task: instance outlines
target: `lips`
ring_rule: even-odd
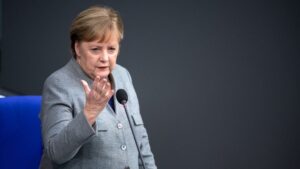
[[[102,71],[104,71],[109,70],[109,66],[104,66],[100,67],[98,67],[96,68]]]
[[[102,69],[109,68],[109,66],[99,66],[96,68]]]

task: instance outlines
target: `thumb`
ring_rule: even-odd
[[[88,84],[85,80],[81,80],[82,85],[84,89],[86,96],[90,93],[91,90]]]

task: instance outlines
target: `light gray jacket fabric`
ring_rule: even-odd
[[[115,111],[107,104],[106,108],[101,112],[93,126],[90,126],[82,112],[85,102],[85,94],[82,86],[79,80],[83,79],[87,81],[91,87],[92,81],[82,70],[73,57],[66,65],[49,76],[45,82],[43,90],[42,103],[42,110],[40,115],[42,123],[42,131],[44,147],[44,151],[40,166],[41,169],[123,169],[128,166],[131,169],[139,169],[140,162],[138,158],[138,154],[125,112],[123,106],[119,104],[114,94],[114,99]],[[127,104],[128,111],[137,139],[147,169],[156,169],[154,158],[150,148],[148,136],[141,117],[140,113],[138,100],[129,74],[127,70],[118,64],[113,71],[111,76],[115,90],[122,89],[126,90],[129,98]]]

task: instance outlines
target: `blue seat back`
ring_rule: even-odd
[[[1,98],[0,101],[0,169],[38,169],[39,164],[42,152],[42,147],[41,130],[40,123],[39,114],[41,107],[41,96],[10,96],[12,97]]]

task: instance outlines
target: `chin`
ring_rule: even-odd
[[[100,72],[102,73],[97,73],[96,76],[104,77],[108,77],[110,73],[111,72]]]

